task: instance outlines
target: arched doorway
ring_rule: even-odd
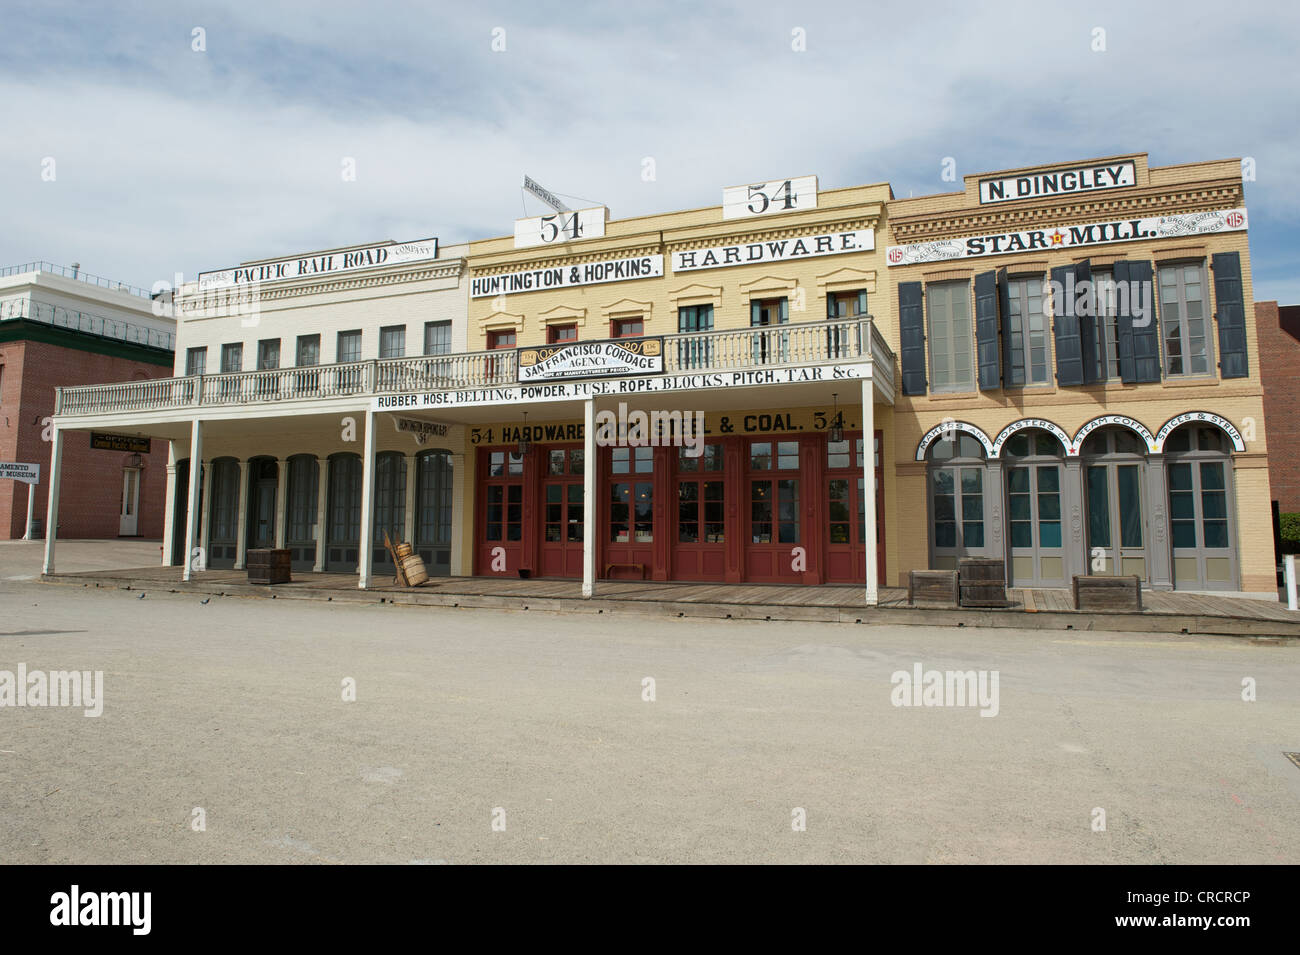
[[[1091,575],[1134,575],[1147,585],[1151,579],[1149,508],[1146,499],[1146,443],[1139,435],[1125,427],[1113,426],[1096,429],[1085,439],[1080,450],[1087,532],[1085,560]]]
[[[327,506],[326,571],[334,573],[356,573],[358,569],[361,513],[362,461],[358,453],[342,452],[329,456],[329,470]]]
[[[991,539],[995,517],[989,506],[989,479],[985,450],[980,441],[970,434],[955,431],[932,443],[926,452],[928,495],[928,511],[930,518],[930,567],[937,569],[956,569],[959,558],[996,556]]]
[[[1222,430],[1212,425],[1190,423],[1181,426],[1169,434],[1164,443],[1174,586],[1175,590],[1238,590],[1231,452],[1234,447]]]
[[[209,513],[210,531],[208,542],[207,567],[211,569],[230,569],[234,567],[237,549],[238,507],[240,484],[240,469],[238,460],[232,457],[221,457],[213,460],[210,465],[212,490]]]
[[[1030,427],[1012,435],[1004,444],[1008,545],[1008,586],[1049,588],[1066,586],[1068,574],[1063,525],[1064,446],[1051,432]]]

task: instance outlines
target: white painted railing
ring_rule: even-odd
[[[254,406],[267,402],[344,397],[377,393],[450,390],[510,385],[517,381],[516,351],[502,350],[195,376],[56,389],[56,415],[70,415],[157,410],[188,407]],[[869,317],[845,321],[796,323],[768,327],[663,336],[665,373],[702,372],[869,361],[873,362],[873,374],[882,377],[893,389],[895,357]]]

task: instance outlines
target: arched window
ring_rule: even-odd
[[[982,556],[986,553],[988,537],[986,495],[987,486],[986,459],[983,445],[973,436],[960,431],[934,441],[927,451],[931,550],[931,566],[938,569],[955,569],[959,557]]]
[[[1064,449],[1060,441],[1048,431],[1030,428],[1016,433],[1004,444],[1008,539],[1010,561],[1008,584],[1019,587],[1062,587],[1066,581],[1066,569],[1062,507]]]
[[[1231,456],[1232,443],[1218,427],[1189,422],[1172,432],[1164,443],[1173,565],[1174,589],[1195,590],[1237,590]]]

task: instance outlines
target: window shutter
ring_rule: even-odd
[[[751,301],[751,327],[756,327],[760,326],[762,317],[761,312],[761,303],[758,301]]]
[[[1216,306],[1215,317],[1218,324],[1219,356],[1220,374],[1222,378],[1239,378],[1248,376],[1248,362],[1240,256],[1238,252],[1213,254],[1211,267],[1214,274],[1215,302]]]
[[[1130,261],[1129,266],[1129,308],[1132,324],[1133,357],[1136,382],[1159,382],[1161,378],[1160,348],[1154,301],[1153,268],[1150,261]]]
[[[998,314],[996,272],[992,270],[975,275],[975,301],[978,379],[979,390],[999,389],[1001,369],[998,334]]]
[[[836,320],[838,316],[836,298],[834,294],[828,293],[826,297],[827,315],[827,320]]]
[[[1131,265],[1128,261],[1120,260],[1113,264],[1113,278],[1117,290],[1116,294],[1117,308],[1116,323],[1117,349],[1122,383],[1133,383],[1137,380],[1133,356],[1132,321],[1127,308],[1128,297],[1126,292],[1121,295],[1119,288],[1127,289]]]
[[[1104,359],[1098,342],[1104,342],[1104,333],[1098,325],[1101,321],[1098,295],[1094,287],[1091,299],[1093,304],[1089,314],[1077,316],[1080,334],[1082,381],[1085,385],[1104,380],[1103,366],[1099,363]],[[1074,265],[1075,286],[1077,290],[1084,281],[1092,285],[1092,276],[1089,259]],[[1075,307],[1077,312],[1078,296],[1076,290]]]
[[[1074,312],[1073,303],[1067,300],[1073,290],[1073,279],[1074,270],[1072,266],[1061,266],[1051,270],[1051,279],[1053,283],[1053,323],[1057,370],[1056,374],[1058,386],[1076,386],[1082,384],[1083,378],[1080,326],[1080,319]],[[1055,293],[1058,288],[1061,292],[1058,298]]]
[[[918,282],[904,282],[898,284],[899,302],[900,359],[902,372],[903,394],[908,395],[924,395],[927,389],[924,323],[922,300],[922,284]]]
[[[858,312],[860,316],[865,316],[868,314],[867,303],[867,292],[865,289],[858,292]]]
[[[1011,386],[1012,368],[1012,353],[1011,349],[1012,335],[1008,324],[1010,311],[1009,300],[1009,287],[1006,268],[997,271],[996,282],[1002,339],[1002,383],[1004,388]]]
[[[779,317],[778,322],[782,324],[789,322],[788,298],[780,298]]]

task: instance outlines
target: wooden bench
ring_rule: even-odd
[[[1073,580],[1073,590],[1074,606],[1076,610],[1142,610],[1141,581],[1137,576],[1106,576],[1074,575]]]
[[[619,568],[627,570],[636,570],[640,579],[644,580],[645,574],[645,565],[641,563],[610,563],[605,566],[604,577],[608,579],[615,568]]]
[[[930,570],[918,571],[914,570],[909,573],[908,590],[908,603],[913,606],[916,601],[934,602],[957,606],[959,596],[957,571],[951,570]]]

